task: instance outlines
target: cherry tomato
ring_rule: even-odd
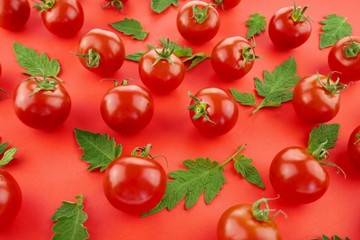
[[[305,149],[301,147],[288,147],[279,152],[274,158],[271,163],[269,177],[270,177],[270,181],[274,189],[280,196],[280,198],[292,203],[299,204],[304,204],[314,202],[324,195],[329,185],[329,177],[327,172],[313,156]]]
[[[102,117],[106,124],[115,131],[125,134],[132,134],[139,131],[147,126],[152,118],[154,110],[154,104],[153,99],[149,91],[143,87],[136,85],[129,85],[126,80],[120,85],[117,84],[106,93],[102,99],[100,108]]]
[[[235,37],[229,37],[222,40],[213,48],[211,56],[211,63],[214,70],[223,80],[230,81],[237,79],[239,79],[248,73],[253,66],[254,60],[259,57],[254,54],[254,49],[249,42],[245,39],[236,35]]]
[[[217,7],[221,7],[222,9],[227,10],[231,9],[237,6],[241,1],[242,0],[212,0],[212,1]]]
[[[212,87],[210,88],[204,88],[197,92],[194,96],[190,94],[191,100],[190,105],[188,108],[190,117],[195,127],[204,135],[208,137],[212,137],[221,135],[226,133],[230,131],[235,125],[237,121],[238,117],[238,106],[231,96],[224,90],[220,88]]]
[[[12,31],[18,31],[20,30],[24,27],[28,20],[30,15],[30,5],[28,0],[3,0],[1,1],[0,2],[0,27]]]
[[[21,207],[22,201],[22,195],[21,190],[16,180],[11,174],[4,170],[0,170],[0,228],[5,226],[11,222],[17,215]]]
[[[82,27],[84,22],[84,16],[83,9],[81,3],[77,0],[46,0],[42,3],[40,3],[34,6],[40,10],[42,19],[45,26],[50,32],[58,36],[66,38],[72,37],[78,33]]]
[[[34,92],[35,89],[40,89],[38,84],[33,78],[22,82],[18,86],[15,90],[13,97],[13,107],[18,118],[26,125],[36,129],[51,130],[57,127],[66,120],[70,112],[71,106],[71,100],[69,95],[65,88],[60,83],[56,83],[54,90],[39,90],[38,92]]]
[[[109,76],[113,74],[118,70],[119,70],[123,63],[125,58],[125,48],[122,40],[118,35],[111,31],[96,28],[91,30],[84,35],[80,40],[78,48],[78,53],[79,59],[82,65],[87,69],[97,74],[105,76]]]
[[[135,156],[124,156],[114,160],[107,168],[105,172],[103,185],[105,194],[109,202],[116,208],[124,212],[136,215],[149,211],[159,203],[165,193],[167,178],[164,170],[159,163],[152,159]]]
[[[293,6],[295,7],[286,7],[282,8],[275,13],[270,20],[269,23],[268,31],[270,38],[276,47],[286,50],[296,48],[300,46],[306,42],[309,38],[311,34],[312,28],[311,23],[304,13],[307,8],[306,6],[302,9],[299,7]]]
[[[167,94],[171,92],[180,86],[184,78],[185,74],[185,67],[182,61],[178,57],[173,54],[166,47],[162,49],[153,49],[144,54],[141,58],[139,62],[139,74],[141,79],[145,86],[149,88],[153,92],[159,94]]]
[[[336,42],[332,47],[328,55],[328,63],[331,70],[340,72],[341,74],[339,76],[342,82],[347,82],[360,80],[360,37],[353,36],[349,37],[345,37]]]
[[[217,33],[219,29],[220,25],[220,20],[219,15],[217,11],[211,4],[200,1],[190,1],[181,7],[177,15],[177,28],[180,34],[187,40],[194,43],[203,43],[208,41],[212,39]]]
[[[349,138],[348,143],[347,150],[348,156],[353,165],[359,170],[360,170],[360,126],[359,126],[354,129]]]
[[[294,89],[292,102],[295,111],[300,118],[307,122],[317,123],[321,123],[326,122],[334,118],[337,114],[339,110],[340,104],[340,96],[339,91],[336,86],[337,84],[330,80],[330,76],[327,77],[322,75],[313,75],[306,77],[302,78],[297,84]]]

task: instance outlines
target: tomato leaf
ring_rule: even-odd
[[[187,68],[186,71],[188,71],[196,66],[205,60],[211,57],[207,55],[206,54],[202,52],[193,55],[183,60],[184,63],[190,62],[190,63]]]
[[[124,20],[118,21],[110,24],[113,28],[125,34],[125,35],[129,35],[134,39],[140,40],[144,40],[147,37],[148,33],[148,32],[143,30],[141,23],[138,20],[126,18]]]
[[[188,57],[192,56],[192,49],[186,46],[181,46],[178,44],[174,42],[170,41],[171,44],[174,44],[174,49],[173,53],[178,57]],[[169,44],[166,39],[159,39],[160,42],[163,48]]]
[[[339,16],[335,14],[331,14],[326,16],[326,20],[319,21],[322,25],[323,23],[322,31],[320,35],[320,44],[319,48],[321,49],[332,46],[339,40],[344,37],[352,35],[351,34],[352,30],[352,26],[348,23],[346,21],[347,19],[341,16]]]
[[[60,66],[59,62],[55,59],[49,59],[45,53],[39,54],[33,49],[27,47],[16,42],[14,42],[13,47],[16,56],[16,60],[21,67],[25,68],[25,74],[32,76],[41,76],[52,77],[56,78],[60,71]]]
[[[314,127],[310,133],[309,138],[307,150],[314,155],[316,155],[317,154],[313,154],[320,149],[328,150],[334,147],[338,137],[338,134],[340,126],[339,124],[321,124],[320,126]]]
[[[147,51],[146,49],[145,51],[141,51],[126,55],[125,58],[127,60],[133,61],[135,62],[139,62],[141,58]]]
[[[266,28],[266,17],[258,13],[255,13],[249,16],[251,17],[246,21],[246,25],[248,28],[247,35],[246,33],[246,38],[249,39],[255,36],[255,35],[259,35],[262,33],[260,32],[265,32]]]
[[[241,104],[247,106],[255,106],[256,104],[256,99],[254,95],[253,94],[244,92],[240,92],[233,88],[230,88],[230,91],[235,100]]]
[[[8,143],[6,142],[2,144],[0,144],[0,155],[4,154],[0,160],[0,166],[5,166],[11,161],[14,159],[14,156],[18,149],[16,148],[18,147],[12,147],[7,150],[6,149],[7,145],[8,147]]]
[[[104,171],[111,162],[115,159],[121,155],[122,149],[122,145],[116,145],[114,138],[110,138],[108,134],[104,134],[104,135],[83,130],[75,128],[74,130],[77,141],[84,153],[81,157],[83,160],[90,164],[87,171],[91,171],[100,167],[100,171]]]
[[[88,218],[87,214],[83,211],[84,205],[83,206],[84,196],[82,195],[75,197],[77,201],[73,202],[63,201],[61,206],[55,212],[51,219],[52,221],[56,222],[52,229],[54,233],[52,240],[82,240],[90,238],[88,232],[86,228],[83,224]]]
[[[234,167],[237,172],[242,175],[243,178],[250,183],[251,183],[265,190],[265,186],[258,171],[252,164],[253,159],[247,158],[243,155],[238,155],[235,161],[234,162]]]
[[[341,240],[343,239],[341,238],[336,235],[335,235],[331,237],[325,236],[327,235],[322,235],[322,237],[320,238],[316,238],[311,240]],[[350,240],[348,237],[346,237],[342,240]]]
[[[151,8],[154,12],[159,13],[160,13],[166,9],[170,6],[172,5],[174,6],[178,6],[178,0],[152,0],[151,3]]]

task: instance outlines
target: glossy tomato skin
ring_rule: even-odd
[[[217,33],[220,27],[220,18],[218,13],[216,9],[211,5],[202,1],[190,1],[181,7],[177,15],[177,19],[176,21],[178,30],[182,37],[191,42],[197,44],[206,42],[212,39]],[[197,6],[198,8],[203,9],[209,5],[209,7],[207,11],[208,17],[204,22],[198,23],[193,17],[194,13],[193,6]]]
[[[29,18],[30,14],[30,5],[28,0],[3,0],[1,1],[0,2],[0,27],[12,31],[18,31],[22,29],[23,29]]]
[[[211,122],[202,117],[194,120],[195,111],[189,111],[190,118],[195,127],[206,137],[213,137],[217,136],[222,135],[230,131],[235,125],[237,121],[238,117],[238,105],[228,93],[223,89],[215,87],[208,88],[204,88],[197,92],[194,96],[202,102],[206,103],[207,107],[206,111],[209,119],[216,123]],[[191,100],[190,105],[195,104],[194,100]]]
[[[53,7],[47,10],[41,12],[42,19],[45,26],[50,32],[60,37],[67,38],[75,36],[79,32],[83,25],[84,21],[84,16],[83,9],[81,3],[77,0],[56,0],[56,1]]]
[[[78,48],[78,55],[84,55],[88,54],[90,48],[100,54],[100,61],[98,67],[90,67],[87,63],[87,58],[79,57],[81,64],[88,70],[100,75],[105,76],[109,76],[115,73],[123,64],[125,57],[125,48],[123,42],[119,36],[113,32],[107,30],[95,28],[91,30],[84,34],[80,40]]]
[[[280,232],[276,223],[271,220],[267,222],[263,222],[259,221],[253,216],[252,211],[252,205],[248,204],[240,204],[231,207],[226,210],[221,216],[218,223],[217,228],[217,240],[266,240],[280,240],[281,238]]]
[[[298,116],[306,122],[317,123],[323,123],[329,121],[334,118],[337,114],[339,110],[340,106],[340,94],[333,94],[328,92],[324,87],[319,84],[318,79],[318,75],[313,75],[306,77],[302,78],[297,84],[294,89],[292,103],[293,103],[293,107]],[[320,81],[325,84],[328,77],[320,75]]]
[[[211,56],[211,64],[216,74],[220,76],[224,81],[231,81],[242,78],[244,76],[250,71],[254,64],[254,60],[244,61],[244,57],[242,53],[243,49],[250,48],[249,53],[255,56],[255,52],[251,45],[247,40],[243,38],[238,36],[229,37],[222,40],[213,48]]]
[[[11,174],[4,170],[0,170],[0,228],[4,227],[12,221],[17,215],[21,207],[22,203],[22,193],[20,188],[16,180]]]
[[[147,212],[157,205],[162,198],[165,192],[167,179],[165,171],[159,163],[152,159],[145,158],[134,156],[125,156],[115,159],[107,168],[104,175],[103,187],[105,195],[110,203],[116,208],[124,212],[136,215]]]
[[[146,127],[148,125],[152,118],[154,110],[154,104],[153,99],[150,93],[146,88],[136,85],[120,85],[112,88],[103,96],[100,107],[102,118],[109,127],[118,132],[126,135],[135,133]]]
[[[360,37],[353,36],[349,37],[345,37],[336,42],[332,47],[328,55],[328,64],[331,70],[340,72],[339,77],[341,81],[346,83],[348,82],[360,80],[360,54],[350,58],[346,56],[344,51],[345,47],[350,45],[352,41],[356,42],[356,43],[360,44]]]
[[[139,74],[143,84],[153,92],[157,94],[168,94],[173,91],[180,86],[183,81],[185,74],[185,67],[182,61],[172,53],[170,57],[170,61],[165,59],[161,59],[155,64],[156,59],[159,57],[156,51],[161,52],[161,48],[156,50],[152,49],[146,53],[142,56],[139,62]]]
[[[237,6],[242,1],[240,0],[213,0],[211,1],[219,7],[225,10],[228,10],[233,8]]]
[[[360,126],[359,126],[354,129],[349,138],[348,143],[347,149],[348,157],[351,163],[360,171],[360,140],[357,136],[357,134],[360,134]]]
[[[301,147],[288,147],[279,152],[272,161],[270,167],[270,181],[275,191],[279,194],[281,199],[290,203],[297,204],[305,204],[313,202],[317,200],[323,196],[328,188],[329,184],[329,177],[327,172],[313,156],[305,149]]]
[[[293,10],[293,7],[284,7],[277,11],[272,17],[269,22],[268,32],[271,39],[275,46],[281,49],[286,50],[296,48],[300,46],[306,42],[309,38],[311,34],[312,29],[311,22],[307,19],[302,22],[296,22],[291,18],[291,14]]]
[[[57,85],[53,91],[45,91],[41,90],[33,95],[32,94],[37,85],[34,79],[21,82],[13,93],[13,104],[14,110],[18,118],[26,125],[35,129],[48,130],[53,130],[61,124],[68,118],[71,108],[71,100],[69,95],[65,88],[59,83]]]

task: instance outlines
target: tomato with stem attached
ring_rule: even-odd
[[[237,6],[242,1],[240,0],[212,0],[212,4],[213,2],[217,7],[221,7],[222,9],[227,10],[231,9]]]
[[[26,24],[27,23],[30,16],[30,5],[28,0],[3,0],[1,1],[0,2],[0,27],[12,31],[18,31],[22,29]]]
[[[348,157],[352,164],[359,170],[360,170],[360,126],[357,126],[352,132],[349,138],[348,142],[347,151]]]

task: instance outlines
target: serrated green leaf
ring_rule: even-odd
[[[110,138],[108,134],[104,134],[94,133],[88,131],[82,130],[75,128],[74,130],[76,139],[84,153],[81,157],[83,160],[90,164],[87,170],[91,171],[100,167],[100,171],[104,171],[111,162],[115,159],[121,155],[122,149],[122,145],[116,145],[114,138]]]
[[[211,57],[207,55],[206,54],[201,52],[193,55],[189,57],[182,61],[185,63],[190,62],[190,64],[187,68],[186,71],[188,71],[196,66],[205,60]]]
[[[310,133],[307,150],[311,153],[313,153],[319,149],[321,147],[326,150],[328,150],[334,147],[337,139],[340,126],[339,124],[321,124],[320,126],[314,127]]]
[[[13,147],[5,151],[3,156],[1,160],[0,161],[0,166],[5,166],[11,161],[14,159],[14,156],[18,149],[17,147]]]
[[[247,158],[243,155],[239,155],[235,161],[234,162],[234,167],[237,172],[242,175],[243,178],[247,181],[265,190],[265,186],[263,182],[259,172],[258,171],[252,164],[253,159]]]
[[[7,142],[0,144],[0,155],[4,153],[8,145],[8,142]]]
[[[129,54],[125,56],[125,59],[128,60],[136,62],[139,62],[141,58],[147,51],[140,51],[138,52],[134,52],[136,53]]]
[[[159,13],[160,13],[172,5],[174,6],[178,6],[178,0],[152,0],[151,3],[151,8],[154,12]]]
[[[118,21],[110,24],[113,28],[127,35],[129,35],[134,39],[140,40],[144,40],[147,37],[148,33],[148,32],[143,30],[141,23],[138,20],[126,18],[124,20]]]
[[[174,54],[178,57],[188,57],[192,56],[192,49],[186,46],[181,46],[178,44],[174,42],[170,41],[172,45],[173,43],[175,47],[173,53]],[[159,39],[160,42],[163,47],[164,47],[169,44],[168,43],[166,39]]]
[[[265,32],[266,28],[266,17],[258,13],[255,13],[249,16],[251,17],[246,21],[246,25],[248,28],[246,36],[247,39],[249,39],[255,36],[255,35],[259,35],[262,33],[260,32]]]
[[[254,95],[250,93],[246,93],[240,92],[233,88],[230,88],[230,91],[234,99],[238,102],[243,105],[250,106],[255,106],[256,104],[256,99]]]
[[[54,233],[52,240],[84,240],[89,238],[88,232],[86,228],[83,224],[88,218],[87,214],[83,211],[84,205],[83,206],[84,196],[82,195],[75,197],[78,202],[73,202],[63,201],[61,205],[54,214],[51,219],[52,221],[56,222],[52,229]]]
[[[322,234],[321,239],[319,238],[315,238],[311,240],[341,240],[343,239],[339,237],[340,236],[335,235],[331,237],[325,236],[327,235],[323,235]],[[344,240],[351,240],[347,237],[345,237]]]
[[[320,21],[321,24],[323,24],[322,31],[320,35],[320,49],[321,49],[332,46],[339,40],[344,37],[349,36],[351,35],[352,29],[351,24],[347,23],[347,19],[341,16],[339,16],[335,14],[332,14],[325,16],[325,20]]]

